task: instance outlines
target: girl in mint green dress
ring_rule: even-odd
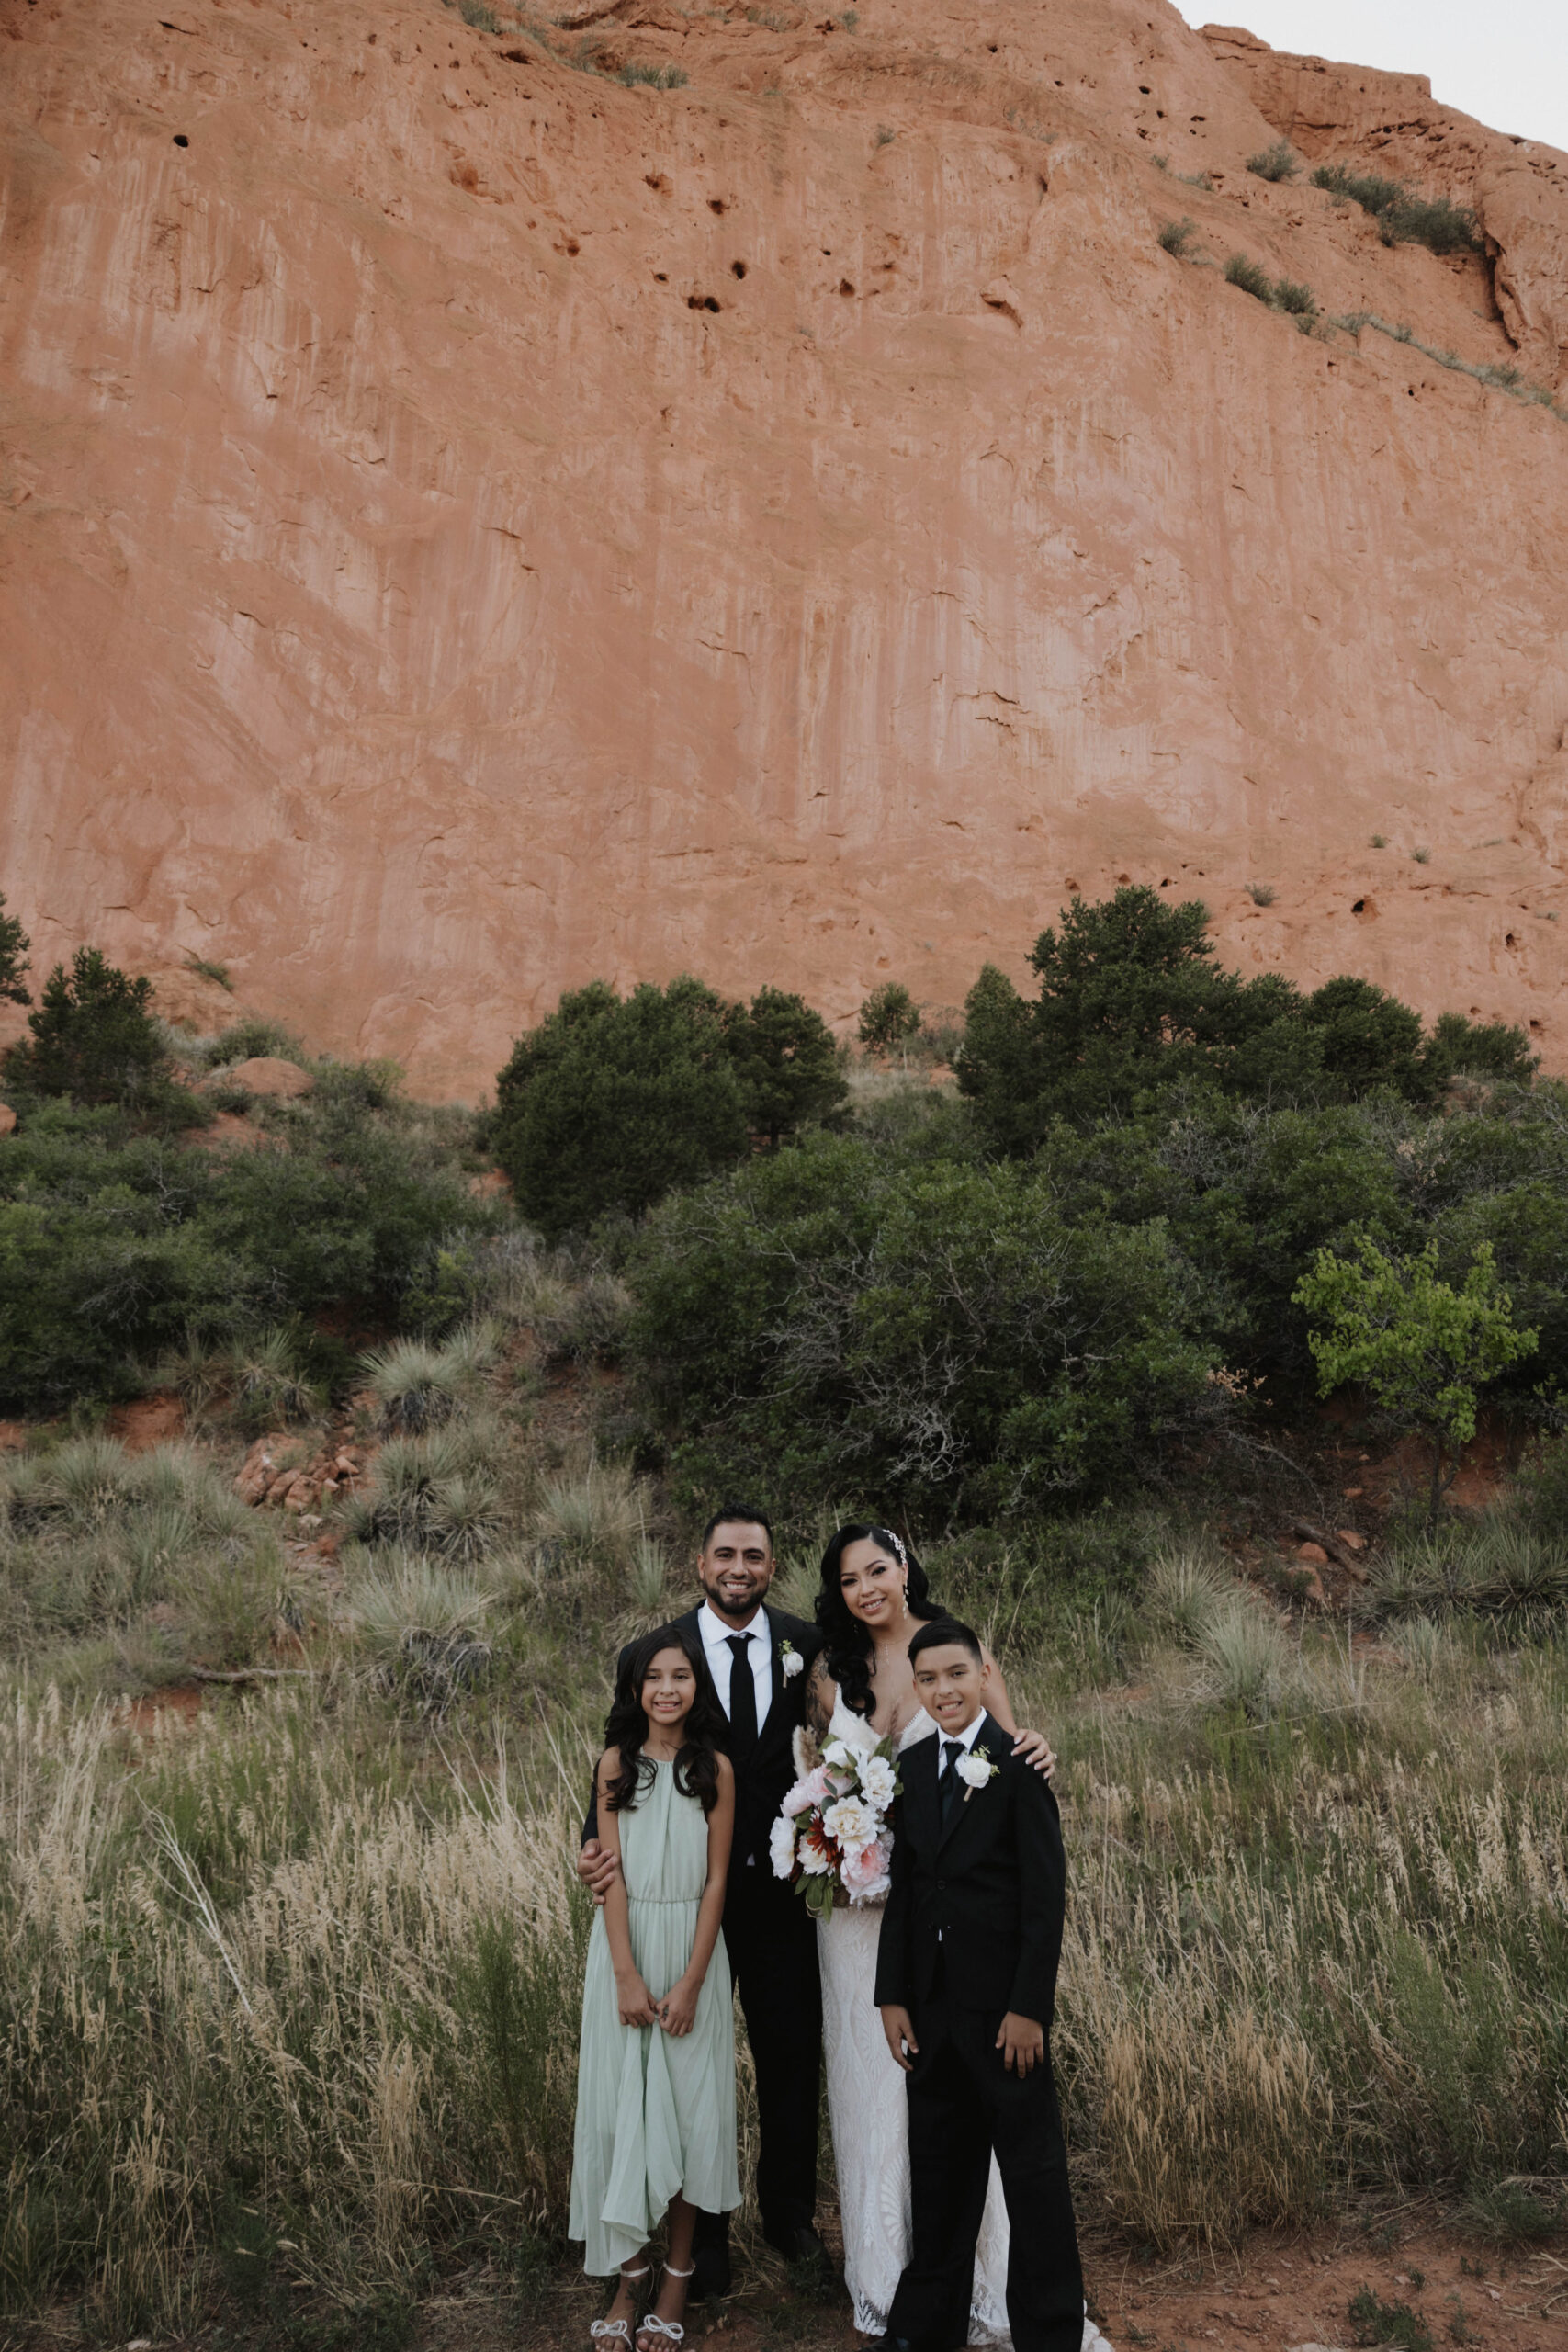
[[[621,1865],[592,1926],[585,1973],[569,2234],[584,2242],[586,2272],[620,2275],[608,2316],[592,2325],[592,2338],[638,2352],[660,2352],[681,2342],[696,2210],[723,2212],[739,2205],[731,1978],[720,1929],[734,1813],[733,1769],[716,1741],[723,1722],[693,1638],[667,1625],[636,1644],[618,1679],[595,1784],[600,1843]],[[649,2236],[667,2215],[668,2240],[660,2294],[638,2325],[636,2318],[652,2267]]]

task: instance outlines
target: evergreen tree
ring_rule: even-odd
[[[30,944],[19,919],[5,914],[6,900],[4,893],[0,893],[0,998],[21,1005],[31,1001],[22,978],[28,967],[28,954]]]
[[[727,1008],[723,1019],[724,1040],[742,1091],[750,1128],[774,1148],[809,1125],[833,1119],[842,1109],[848,1095],[832,1035],[823,1018],[800,997],[765,986],[747,1007],[738,1004]]]
[[[6,1060],[6,1080],[17,1089],[40,1095],[65,1096],[83,1107],[118,1103],[131,1107],[172,1100],[169,1057],[151,1010],[153,985],[144,977],[130,978],[95,948],[79,948],[69,974],[57,964],[45,985],[37,1009],[28,1016],[29,1037],[12,1048]]]

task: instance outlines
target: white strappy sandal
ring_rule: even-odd
[[[625,2352],[635,2352],[634,2326],[640,2324],[623,2319],[604,2319],[591,2324],[591,2343],[625,2346]],[[652,2265],[645,2265],[641,2269],[634,2271],[620,2270],[619,2277],[622,2283],[634,2285],[651,2277]]]
[[[650,2312],[639,2324],[637,2333],[639,2337],[646,2335],[679,2346],[684,2342],[686,2330],[681,2322],[662,2319]],[[680,2272],[665,2263],[662,2269],[667,2278],[688,2279],[694,2275],[694,2267]]]

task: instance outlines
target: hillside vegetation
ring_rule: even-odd
[[[1567,1360],[1568,1103],[1515,1034],[1418,1021],[1359,981],[1264,996],[1214,967],[1200,915],[1128,893],[1043,935],[1033,1001],[981,978],[960,1036],[893,1022],[870,1057],[816,1069],[817,1106],[650,1201],[639,1120],[669,1142],[737,1081],[719,1001],[684,985],[588,1003],[620,1093],[604,1151],[550,1170],[552,1232],[487,1181],[511,1119],[558,1120],[571,1056],[522,1047],[500,1114],[410,1106],[389,1071],[314,1061],[276,1035],[156,1035],[161,1058],[95,1107],[7,1077],[21,1119],[0,1147],[10,1386],[34,1416],[0,1467],[1,2104],[10,2127],[0,2308],[22,2335],[71,2306],[98,2341],[218,2325],[299,2347],[403,2342],[435,2290],[486,2293],[525,2340],[555,2344],[582,2315],[562,2237],[585,1908],[570,1867],[616,1643],[688,1603],[692,1527],[718,1487],[752,1481],[780,1511],[785,1602],[808,1610],[819,1544],[838,1514],[875,1505],[919,1542],[937,1592],[987,1631],[1021,1712],[1057,1744],[1074,1887],[1056,2042],[1080,2205],[1092,2241],[1169,2248],[1423,2199],[1471,2241],[1554,2242],[1568,2164],[1568,1453],[1557,1432]],[[1297,1294],[1312,1270],[1370,1264],[1516,1467],[1484,1503],[1431,1508],[1420,1384],[1315,1398],[1323,1331]],[[1511,1349],[1465,1371],[1449,1311],[1480,1265]],[[266,1102],[246,1093],[241,1049],[290,1046],[310,1091]],[[185,1436],[133,1453],[107,1427],[141,1397],[179,1400]],[[786,2293],[754,2250],[760,2312]],[[1302,1521],[1333,1548],[1302,1566]],[[219,1108],[256,1144],[222,1148]]]

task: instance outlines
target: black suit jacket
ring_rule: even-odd
[[[1065,1918],[1065,1856],[1055,1800],[1043,1778],[1012,1752],[1012,1737],[987,1715],[970,1753],[984,1751],[998,1769],[989,1781],[962,1797],[943,1835],[938,1792],[941,1736],[921,1740],[900,1758],[901,1793],[894,1806],[891,1886],[881,1929],[874,1996],[876,2005],[914,2007],[940,1987],[956,2007],[1018,2013],[1050,2030]]]
[[[823,1643],[820,1629],[764,1604],[772,1647],[773,1695],[752,1755],[736,1765],[736,1821],[732,1849],[732,1872],[754,1857],[754,1871],[773,1877],[768,1856],[769,1835],[784,1796],[795,1778],[792,1747],[793,1731],[803,1722],[804,1696],[810,1665]],[[692,1635],[703,1662],[703,1672],[712,1690],[699,1623],[700,1609],[694,1609],[675,1622]],[[785,1643],[804,1660],[802,1669],[791,1678],[784,1674],[782,1650]],[[598,1835],[596,1789],[582,1830],[584,1841]],[[632,1645],[626,1645],[617,1660],[617,1679]]]

